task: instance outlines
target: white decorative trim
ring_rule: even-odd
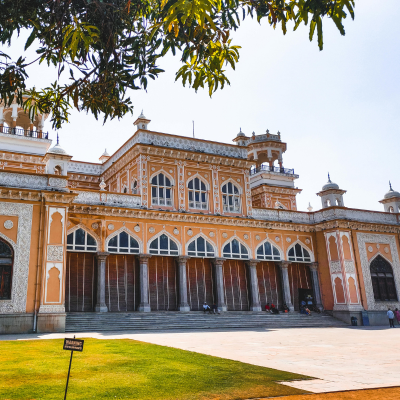
[[[13,221],[9,220],[6,220],[3,225],[4,225],[4,228],[8,230],[13,228],[14,224],[13,225]]]
[[[391,262],[398,299],[399,298],[400,288],[400,266],[399,257],[396,244],[396,239],[394,235],[389,235],[366,233],[361,233],[357,232],[357,238],[362,269],[368,309],[371,310],[387,310],[388,307],[400,307],[400,302],[390,301],[386,302],[375,302],[371,277],[370,272],[370,260],[368,260],[368,256],[366,248],[366,243],[373,243],[388,244],[390,248],[393,262]]]
[[[283,260],[284,260],[284,253],[280,247],[275,243],[274,243],[268,238],[264,240],[258,245],[257,246],[255,250],[255,259],[257,256],[257,251],[259,247],[265,245],[263,244],[267,242],[271,244],[270,245],[278,250],[280,254],[280,259]],[[261,259],[260,261],[262,261]]]
[[[63,253],[64,249],[63,246],[52,245],[48,245],[47,250],[47,260],[50,261],[63,261]]]
[[[132,195],[126,194],[121,194],[101,192],[81,191],[73,191],[79,195],[73,199],[73,204],[103,205],[114,207],[135,208],[139,208],[141,205],[141,200],[139,196]]]
[[[75,173],[87,174],[92,175],[99,175],[102,173],[103,169],[103,164],[94,164],[82,162],[77,162],[72,161],[68,162],[67,167],[68,172]]]
[[[43,189],[47,189],[48,185],[48,180],[46,176],[37,175],[29,174],[20,174],[8,172],[0,172],[0,186],[12,187],[25,188],[37,189],[38,190]]]
[[[39,309],[39,313],[55,313],[59,314],[61,313],[65,313],[65,306],[63,305],[41,305]]]
[[[48,181],[48,185],[51,187],[62,188],[66,188],[68,183],[68,180],[63,178],[58,178],[50,177]]]
[[[341,265],[340,261],[330,261],[329,263],[330,273],[333,274],[341,274]]]
[[[29,262],[30,254],[33,204],[9,203],[2,202],[0,205],[0,215],[4,215],[9,216],[13,215],[18,217],[18,230],[16,243],[0,232],[0,236],[12,246],[14,251],[14,258],[11,300],[0,300],[0,313],[26,313],[26,304],[28,284]]]
[[[355,274],[356,271],[355,268],[354,262],[349,260],[345,260],[344,262],[346,275],[348,276],[348,274]]]
[[[214,214],[221,214],[220,198],[219,185],[219,181],[218,172],[220,168],[219,166],[212,165],[212,181],[213,187],[214,207]]]

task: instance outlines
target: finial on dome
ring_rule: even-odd
[[[309,212],[312,212],[313,211],[313,207],[311,205],[309,201],[309,204],[307,208]]]
[[[390,180],[389,183],[390,191],[393,191],[392,186]]]
[[[59,135],[57,132],[57,143],[55,144],[59,145]]]
[[[330,175],[328,171],[328,183],[331,183]]]

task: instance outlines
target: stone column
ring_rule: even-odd
[[[321,297],[318,273],[318,263],[316,262],[312,262],[309,266],[311,272],[313,288],[314,298],[316,305],[322,312],[323,308]]]
[[[258,262],[260,261],[256,260],[250,260],[246,262],[246,263],[248,271],[250,295],[250,311],[261,311],[261,305],[259,299],[259,289],[257,273],[256,267]]]
[[[139,312],[150,312],[151,310],[149,302],[148,276],[148,261],[152,255],[144,254],[139,254],[140,270],[140,303],[138,309]]]
[[[108,308],[105,301],[105,278],[106,260],[109,253],[107,252],[97,252],[97,295],[96,299],[95,312],[107,312]]]
[[[294,307],[291,301],[291,297],[289,280],[288,273],[288,267],[290,263],[287,261],[280,261],[282,262],[278,262],[279,268],[280,266],[282,284],[283,298],[284,302],[290,310],[290,311],[294,311]]]
[[[188,303],[187,280],[186,268],[186,264],[190,257],[186,256],[179,256],[177,259],[178,266],[179,288],[179,303],[178,310],[185,312],[190,311],[190,307]]]
[[[216,304],[218,308],[222,311],[227,311],[227,307],[225,301],[223,275],[222,267],[225,260],[224,258],[216,258],[213,260],[214,274],[214,281]]]

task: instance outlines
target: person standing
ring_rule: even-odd
[[[395,327],[394,324],[394,315],[393,311],[389,308],[388,307],[387,315],[389,319],[389,323],[390,327]]]
[[[396,308],[394,312],[396,319],[399,325],[400,325],[400,311]]]

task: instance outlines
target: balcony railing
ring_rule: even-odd
[[[286,174],[294,175],[294,169],[290,169],[273,166],[265,165],[261,165],[260,167],[256,168],[252,168],[250,171],[250,175],[253,175],[257,173],[265,171],[266,172],[272,172]]]
[[[33,138],[48,139],[48,132],[42,132],[35,130],[25,130],[21,128],[16,128],[4,126],[0,128],[0,133],[8,134],[13,135],[29,137]]]

